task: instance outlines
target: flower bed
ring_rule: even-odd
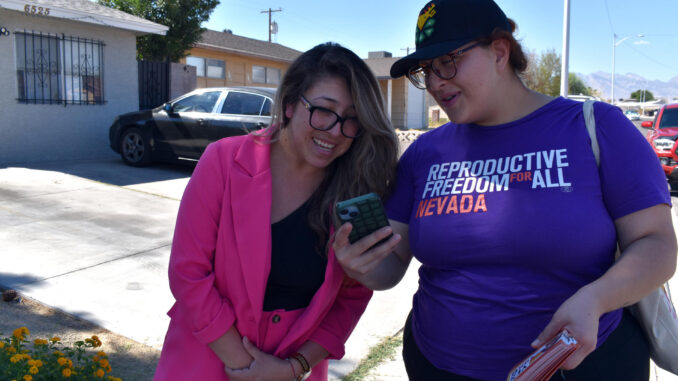
[[[121,379],[110,375],[112,368],[106,353],[102,351],[95,352],[94,348],[99,348],[102,343],[96,335],[74,343],[72,347],[62,344],[59,337],[53,337],[49,339],[36,339],[31,342],[27,338],[31,332],[25,327],[21,327],[14,330],[12,336],[5,337],[0,334],[0,380],[27,381],[78,380],[99,380],[120,381]]]

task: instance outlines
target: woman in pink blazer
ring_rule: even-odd
[[[373,191],[383,196],[394,179],[398,142],[384,110],[379,85],[364,62],[348,49],[328,43],[304,52],[289,68],[277,92],[272,126],[263,132],[220,140],[207,148],[187,185],[178,214],[169,267],[170,286],[176,301],[169,313],[171,320],[155,376],[155,380],[327,380],[327,359],[344,356],[344,345],[371,297],[371,291],[346,276],[336,260],[331,245],[333,234],[332,206],[338,201]],[[392,250],[398,238],[393,238],[377,250]]]

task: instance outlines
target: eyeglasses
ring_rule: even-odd
[[[358,119],[355,117],[347,117],[343,118],[333,111],[326,108],[312,105],[303,95],[300,98],[303,104],[310,114],[309,117],[309,125],[316,130],[325,131],[331,130],[339,121],[341,134],[348,138],[355,138],[361,135],[362,131]]]
[[[407,76],[414,86],[420,89],[426,89],[432,72],[433,73],[442,80],[449,80],[455,77],[457,73],[457,64],[456,60],[464,53],[480,45],[480,43],[476,43],[464,48],[433,59],[429,64],[419,64],[412,67],[408,71]]]

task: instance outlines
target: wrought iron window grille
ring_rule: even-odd
[[[18,93],[17,100],[21,103],[44,104],[59,104],[96,105],[105,104],[104,91],[103,52],[105,44],[101,41],[77,37],[23,31],[14,33],[16,41],[16,53]]]

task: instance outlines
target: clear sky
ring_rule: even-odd
[[[365,59],[369,51],[389,51],[395,56],[404,56],[407,48],[414,49],[414,32],[418,13],[427,0],[221,0],[221,4],[217,7],[204,27],[215,30],[232,29],[233,34],[268,41],[268,14],[260,11],[283,9],[272,14],[272,19],[278,23],[278,34],[273,36],[273,41],[303,52],[321,42],[335,41],[352,50]],[[570,0],[570,24],[569,71],[588,74],[600,71],[610,73],[612,69],[613,34],[617,33],[618,41],[625,37],[643,34],[643,38],[633,37],[617,45],[615,73],[634,73],[651,80],[667,81],[678,76],[678,30],[675,26],[678,21],[678,0]],[[526,49],[540,54],[550,49],[562,54],[564,0],[495,0],[508,16],[516,21],[519,30],[517,35]]]

